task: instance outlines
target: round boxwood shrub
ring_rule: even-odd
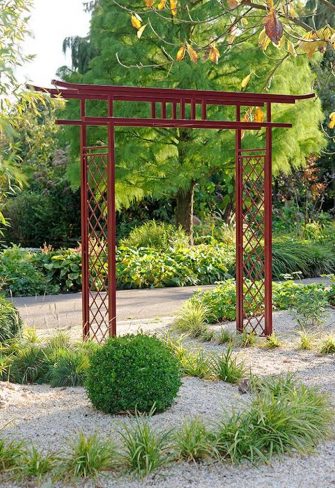
[[[13,304],[8,300],[1,296],[0,297],[0,342],[4,342],[8,340],[13,338],[21,333],[22,329],[22,322],[19,313]]]
[[[98,350],[92,356],[86,383],[87,394],[96,408],[107,413],[115,414],[125,412],[149,412],[154,406],[155,412],[164,411],[173,403],[181,384],[181,374],[178,361],[165,344],[156,338],[141,334],[137,335],[129,335],[110,339]]]

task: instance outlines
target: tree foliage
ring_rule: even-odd
[[[223,8],[222,2],[178,2],[176,15],[171,12],[172,4],[165,3],[164,7],[144,5],[142,0],[130,1],[99,0],[93,7],[91,26],[88,41],[94,54],[85,73],[79,72],[77,60],[72,73],[62,72],[69,81],[122,85],[153,86],[234,91],[248,90],[256,92],[265,91],[296,94],[309,92],[314,79],[307,55],[287,55],[287,43],[282,47],[270,43],[263,49],[259,48],[256,30],[262,31],[261,19],[265,9],[247,19],[248,25],[243,33],[230,40],[220,32],[231,33],[232,16],[237,15],[239,10]],[[117,133],[117,173],[119,206],[129,204],[133,198],[141,198],[145,195],[169,196],[181,202],[191,216],[194,185],[207,183],[213,176],[220,175],[227,185],[232,188],[234,152],[234,131],[211,131],[179,129],[142,129],[119,129]],[[274,171],[289,171],[291,167],[303,165],[307,154],[320,151],[324,139],[318,127],[322,117],[319,101],[312,100],[295,105],[274,107],[273,116],[275,121],[294,123],[294,128],[287,131],[274,130]],[[261,147],[264,143],[264,131],[244,133],[245,147]],[[230,107],[210,107],[208,117],[232,120],[235,115]],[[263,120],[264,114],[260,108],[252,110],[246,109],[242,115],[245,120]],[[100,129],[91,133],[91,143],[103,137]],[[123,116],[132,116],[133,107],[123,108]],[[190,232],[190,218],[187,222],[179,222]],[[98,113],[100,106],[91,106],[91,113]],[[71,102],[68,106],[69,115],[74,114]],[[74,154],[79,149],[73,139]],[[235,26],[245,24],[242,17]],[[116,103],[115,114],[122,109]]]

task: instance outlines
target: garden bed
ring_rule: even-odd
[[[28,441],[44,452],[66,449],[81,431],[88,435],[96,433],[102,438],[112,437],[118,442],[120,429],[125,425],[133,425],[136,419],[131,417],[106,415],[95,410],[89,401],[83,388],[51,388],[47,385],[16,385],[9,383],[0,383],[0,425],[4,426],[3,437]],[[155,472],[144,480],[137,480],[132,477],[105,474],[96,481],[79,481],[79,486],[109,488],[171,488],[189,486],[205,488],[239,487],[300,487],[331,486],[335,481],[333,466],[335,451],[335,441],[330,440],[309,456],[294,455],[273,459],[270,465],[252,466],[246,462],[241,465],[211,461],[198,464],[182,462],[170,465]],[[295,323],[287,311],[274,312],[275,330],[282,346],[272,349],[264,349],[265,339],[261,339],[253,347],[233,349],[239,360],[244,362],[247,369],[259,376],[291,372],[306,385],[316,387],[329,394],[333,405],[335,401],[334,355],[319,354],[317,344],[312,351],[298,351],[299,338]],[[149,420],[155,430],[177,428],[188,418],[198,416],[210,427],[225,414],[229,415],[234,411],[247,409],[253,396],[239,387],[222,381],[214,381],[191,377],[184,377],[182,386],[174,405],[164,413],[157,414]],[[184,343],[187,349],[202,349],[205,355],[227,351],[227,345],[185,338]],[[318,341],[335,332],[335,311],[329,308],[325,325],[319,329]],[[6,487],[36,486],[11,482],[0,485]],[[61,482],[51,485],[60,487],[73,486],[72,483]],[[223,324],[225,328],[234,331],[235,322]],[[162,323],[160,333],[165,333],[169,326]],[[218,332],[221,325],[209,326]],[[157,322],[154,329],[157,334]]]

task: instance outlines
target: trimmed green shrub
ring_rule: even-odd
[[[20,317],[19,313],[15,307],[11,302],[0,296],[0,342],[4,342],[17,336],[22,332],[22,321]]]
[[[109,339],[103,346],[92,355],[91,361],[86,384],[87,394],[96,408],[107,413],[115,414],[130,411],[149,412],[153,407],[158,412],[166,410],[173,402],[181,384],[181,374],[178,361],[167,346],[156,338],[140,334],[113,338]]]
[[[177,228],[170,224],[153,220],[147,222],[140,226],[133,229],[127,237],[120,241],[121,246],[136,248],[151,248],[165,250],[169,248],[182,247],[188,246],[188,237],[182,228]]]

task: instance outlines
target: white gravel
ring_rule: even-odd
[[[45,451],[62,449],[82,431],[86,434],[97,432],[104,437],[118,437],[118,432],[124,423],[133,422],[133,419],[106,415],[93,410],[83,388],[61,388],[53,389],[45,385],[24,386],[0,383],[0,424],[3,428],[2,434],[14,439],[23,439]],[[308,456],[287,456],[276,459],[269,465],[251,466],[245,463],[239,466],[217,463],[197,465],[181,463],[173,465],[161,470],[143,481],[126,478],[115,479],[112,475],[100,478],[98,482],[79,483],[81,487],[94,488],[185,488],[189,487],[210,488],[270,488],[327,488],[335,487],[335,440],[330,440]],[[272,350],[252,347],[239,350],[238,354],[255,374],[276,374],[290,371],[307,384],[316,386],[330,394],[331,401],[335,404],[335,356],[323,356],[314,352],[296,351],[297,336],[294,324],[287,312],[278,312],[274,314],[276,332],[284,341],[283,348]],[[156,429],[176,427],[189,417],[201,416],[210,424],[218,420],[223,413],[245,407],[250,401],[249,394],[241,395],[237,387],[221,382],[206,381],[194,378],[185,378],[176,402],[168,411],[153,417],[151,421]],[[225,347],[209,343],[200,344],[194,341],[188,341],[189,346],[202,347],[209,352],[222,352]],[[331,310],[323,334],[334,331],[335,312]],[[29,485],[0,482],[0,487],[23,487]],[[52,484],[48,486],[68,486]],[[234,324],[225,324],[229,328]]]

